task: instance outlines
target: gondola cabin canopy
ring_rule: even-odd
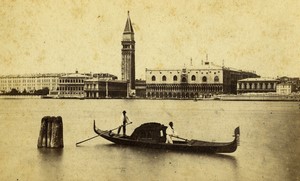
[[[154,122],[149,122],[151,123],[145,123],[140,126],[136,128],[130,137],[135,140],[145,141],[150,142],[155,142],[157,143],[166,141],[166,132],[167,126],[165,126],[162,124]]]

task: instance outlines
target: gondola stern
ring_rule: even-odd
[[[235,129],[234,134],[234,136],[237,143],[237,146],[240,146],[240,127],[239,126]]]

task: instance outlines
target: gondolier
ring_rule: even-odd
[[[123,129],[123,135],[126,135],[126,124],[130,122],[129,118],[126,116],[126,111],[124,110],[123,112],[122,119],[121,119],[123,123],[123,125],[119,127],[118,131],[118,135],[120,132],[122,127]]]
[[[170,122],[168,128],[166,130],[166,143],[174,144],[173,143],[172,137],[174,137],[178,136],[173,127],[173,122]]]

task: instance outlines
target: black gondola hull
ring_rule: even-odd
[[[129,136],[124,136],[112,133],[113,132],[108,131],[104,131],[97,128],[94,123],[94,129],[95,133],[109,141],[110,141],[116,144],[123,145],[133,146],[147,148],[159,149],[168,150],[185,151],[189,152],[208,153],[230,153],[235,152],[239,143],[239,128],[238,126],[235,130],[235,137],[233,141],[231,142],[226,143],[210,142],[201,141],[197,140],[183,141],[176,141],[175,140],[173,144],[170,144],[162,142],[157,142],[150,140],[143,140],[133,139]]]

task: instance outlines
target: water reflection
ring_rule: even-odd
[[[112,150],[117,152],[121,152],[133,155],[137,155],[150,157],[154,156],[154,157],[166,155],[165,154],[169,152],[165,150],[156,149],[152,149],[140,147],[135,147],[123,145],[111,144],[103,144],[101,145],[99,144],[95,147],[98,149],[103,149],[107,151],[111,152]]]
[[[62,158],[63,154],[63,149],[55,149],[43,148],[39,148],[38,150],[37,148],[40,157],[43,158],[47,157],[47,158],[51,157],[49,158],[54,158],[58,160],[60,160]]]
[[[43,148],[39,148],[37,152],[38,152],[39,175],[36,176],[40,176],[39,180],[56,180],[59,178],[57,177],[63,176],[64,171],[62,166],[63,154],[64,150],[62,149],[55,149]]]
[[[208,157],[212,159],[215,159],[221,161],[227,161],[232,164],[232,167],[233,165],[236,169],[237,167],[237,160],[234,156],[222,154],[202,154],[202,156]]]
[[[96,147],[98,149],[104,149],[108,151],[115,150],[121,151],[122,150],[126,150],[126,152],[130,152],[133,154],[137,154],[135,153],[141,154],[145,156],[158,155],[162,155],[162,156],[170,153],[175,154],[184,155],[182,154],[193,156],[203,157],[207,157],[213,159],[225,161],[226,160],[233,163],[234,164],[236,168],[237,162],[237,161],[235,157],[231,155],[224,154],[218,153],[202,153],[190,152],[182,151],[168,150],[156,149],[152,149],[140,147],[136,147],[123,145],[113,144],[97,144]]]
[[[199,178],[210,178],[206,176],[210,175],[205,173],[206,171],[215,168],[217,173],[222,175],[227,174],[227,178],[230,178],[230,180],[239,180],[239,175],[238,162],[235,156],[224,154],[218,154],[196,153],[188,152],[153,149],[146,148],[112,144],[96,144],[96,149],[100,151],[109,154],[106,156],[111,158],[109,161],[112,165],[116,165],[112,169],[118,173],[114,173],[121,177],[125,177],[129,179],[139,179],[137,175],[143,174],[145,173],[138,173],[142,171],[140,170],[151,171],[151,175],[155,175],[170,177],[170,174],[175,176],[178,174],[184,176],[189,172],[194,172],[193,175]],[[135,165],[139,167],[136,172],[128,169]],[[196,171],[200,168],[205,171],[202,172]],[[187,175],[186,178],[187,179],[192,175]],[[113,163],[115,162],[119,164]],[[153,176],[153,180],[155,177]]]

